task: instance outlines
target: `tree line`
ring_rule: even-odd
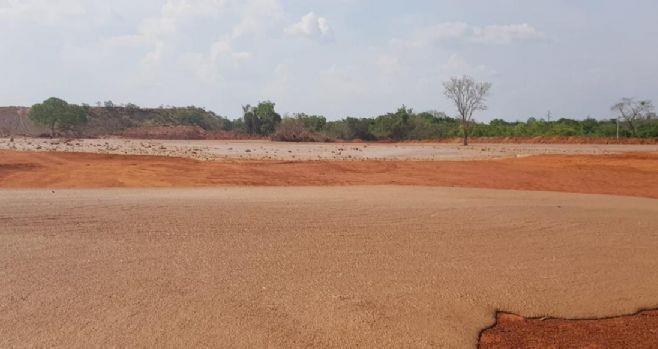
[[[485,110],[491,83],[477,82],[470,77],[452,78],[444,84],[444,94],[455,106],[458,115],[454,117],[438,111],[417,112],[403,105],[396,111],[372,117],[348,117],[338,120],[327,120],[324,116],[301,113],[283,116],[276,111],[274,102],[262,101],[255,105],[244,105],[242,117],[232,120],[195,106],[180,108],[162,107],[148,110],[159,112],[148,114],[158,116],[149,122],[157,124],[198,126],[207,131],[227,131],[246,134],[253,137],[267,137],[281,141],[323,141],[338,140],[391,141],[434,140],[458,137],[463,137],[464,146],[468,144],[468,137],[570,137],[574,136],[589,137],[618,137],[658,138],[658,121],[653,103],[647,100],[636,101],[630,98],[623,98],[611,108],[619,117],[610,119],[599,119],[589,118],[578,120],[568,118],[546,119],[532,117],[525,121],[506,121],[502,119],[495,119],[489,122],[477,122],[474,118],[475,112]],[[80,106],[68,103],[58,98],[50,98],[42,103],[34,105],[29,114],[30,119],[49,128],[51,134],[71,132],[76,126],[87,122],[91,113],[91,107],[87,105]],[[143,109],[133,104],[117,106],[109,100],[102,105],[105,110],[119,109],[124,112],[137,112]]]

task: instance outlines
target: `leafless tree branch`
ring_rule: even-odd
[[[464,76],[460,78],[454,77],[444,83],[444,95],[454,103],[458,111],[464,135],[464,145],[468,145],[468,136],[472,122],[473,114],[477,111],[483,111],[487,109],[486,101],[493,84],[486,82],[476,82],[472,77]]]

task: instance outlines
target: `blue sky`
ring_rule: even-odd
[[[348,116],[369,116],[384,113],[404,104],[418,110],[439,110],[454,114],[453,108],[442,95],[442,81],[465,74],[494,83],[488,110],[475,117],[482,121],[498,118],[511,120],[545,116],[549,109],[554,116],[610,118],[609,107],[623,96],[658,100],[658,28],[655,24],[657,1],[565,0],[475,0],[393,1],[359,0],[114,0],[0,0],[0,105],[29,105],[55,95],[80,104],[111,99],[119,103],[131,102],[147,106],[170,105],[201,105],[226,116],[239,117],[241,105],[267,99],[274,100],[280,113],[306,112],[325,115],[332,119]]]

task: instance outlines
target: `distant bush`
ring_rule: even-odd
[[[297,113],[299,114],[294,114],[293,118],[296,119],[301,120],[304,124],[306,128],[312,131],[319,132],[325,128],[327,121],[325,117],[316,115],[308,115],[304,113]]]
[[[370,127],[374,120],[369,118],[358,118],[348,117],[342,120],[327,122],[325,128],[322,133],[331,138],[346,140],[374,140],[378,139],[370,132]]]
[[[326,142],[331,140],[330,138],[308,129],[303,120],[296,118],[284,118],[278,126],[274,134],[272,135],[271,139],[275,141],[290,142]]]
[[[227,129],[224,124],[224,120],[213,113],[197,107],[192,106],[184,108],[174,108],[166,110],[171,115],[173,123],[178,125],[193,126],[197,126],[207,131],[216,130],[225,130]]]

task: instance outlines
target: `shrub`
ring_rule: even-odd
[[[331,139],[316,132],[309,130],[306,126],[303,120],[288,118],[284,118],[277,128],[271,139],[275,141],[290,142],[326,142],[331,140]]]

